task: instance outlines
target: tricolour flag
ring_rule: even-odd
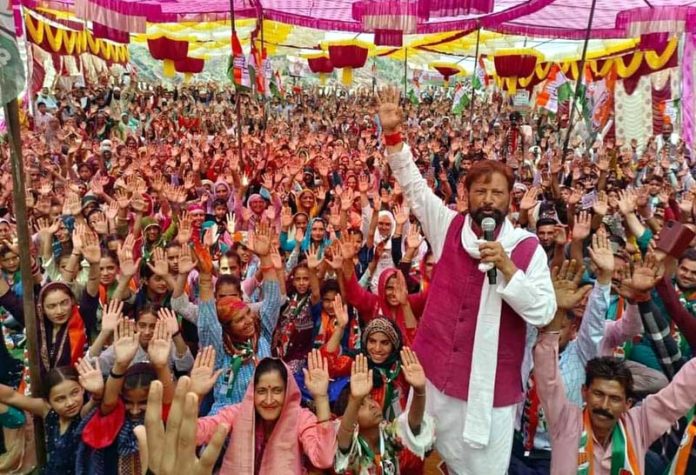
[[[18,97],[24,88],[25,80],[24,71],[16,41],[14,21],[11,0],[0,1],[0,103],[4,105],[10,102]]]
[[[452,113],[455,115],[461,115],[466,108],[469,104],[470,100],[468,95],[466,94],[465,89],[461,83],[457,83],[453,100],[452,109]]]
[[[554,64],[552,67],[541,91],[537,96],[536,105],[556,114],[558,110],[558,105],[561,101],[559,95],[560,89],[568,82],[566,77],[560,69],[558,65]]]
[[[476,70],[476,75],[472,81],[474,89],[482,89],[488,86],[489,81],[484,62],[482,57],[478,57],[478,66]]]
[[[233,83],[236,87],[250,88],[251,84],[246,58],[244,55],[242,47],[236,32],[234,32],[232,36],[232,53],[228,67],[228,74]]]

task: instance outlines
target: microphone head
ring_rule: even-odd
[[[496,220],[490,217],[485,217],[481,222],[481,229],[485,232],[490,232],[494,231],[496,227]]]

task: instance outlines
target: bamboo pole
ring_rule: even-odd
[[[37,338],[36,310],[33,279],[31,269],[31,241],[28,228],[26,197],[25,169],[21,149],[21,140],[18,101],[14,99],[3,107],[9,133],[10,154],[12,169],[14,207],[19,248],[20,266],[20,272],[23,289],[23,308],[27,350],[31,383],[31,392],[33,397],[43,397],[43,387],[39,367]],[[35,441],[38,462],[40,466],[44,466],[46,462],[45,436],[43,422],[40,417],[34,417]]]

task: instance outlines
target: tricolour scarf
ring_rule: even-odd
[[[696,407],[690,410],[687,416],[687,426],[684,431],[679,447],[669,468],[667,475],[686,475],[693,446],[696,439],[696,416],[695,418]]]
[[[469,393],[463,437],[467,444],[475,448],[487,447],[490,439],[495,385],[502,304],[502,299],[494,286],[490,286],[487,278],[484,278],[478,311],[469,381]],[[505,219],[495,240],[501,244],[508,256],[520,242],[533,235],[521,229],[515,228],[509,220]],[[480,260],[479,245],[485,242],[476,235],[472,228],[472,217],[467,214],[462,233],[462,244],[466,252],[474,259]],[[478,270],[485,272],[493,266],[481,263]]]
[[[640,469],[635,450],[632,442],[624,424],[623,420],[619,419],[612,432],[611,439],[612,450],[610,475],[640,475]],[[578,468],[577,475],[594,475],[594,466],[593,437],[589,411],[586,407],[583,413],[583,431],[581,435],[578,450]]]

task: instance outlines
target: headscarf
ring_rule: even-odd
[[[289,368],[285,396],[282,410],[270,436],[266,442],[260,466],[259,474],[295,474],[302,473],[302,465],[301,448],[298,442],[299,427],[303,419],[302,412],[307,410],[300,407],[301,394],[296,382]],[[254,401],[255,388],[253,382],[248,387],[235,419],[232,431],[233,436],[224,458],[221,472],[243,475],[254,475],[255,471],[256,445],[256,421],[257,417]]]
[[[69,286],[61,282],[53,282],[44,286],[39,293],[37,311],[38,341],[40,360],[40,371],[45,375],[50,369],[61,366],[73,366],[84,353],[84,348],[87,341],[85,327],[73,294]],[[66,323],[61,326],[54,339],[53,334],[53,323],[45,317],[43,307],[44,301],[48,293],[56,290],[60,290],[66,293],[73,301],[71,315]]]
[[[399,389],[397,380],[401,371],[400,353],[402,346],[402,340],[401,333],[397,325],[387,318],[381,316],[370,321],[363,332],[362,341],[362,352],[367,358],[368,366],[373,372],[373,386],[372,397],[381,405],[385,419],[391,421],[400,413],[400,394],[396,391]],[[370,357],[367,351],[367,343],[370,335],[378,332],[385,334],[393,346],[391,354],[381,363],[375,363]]]
[[[236,313],[240,310],[248,308],[248,304],[237,297],[229,296],[218,300],[216,305],[217,315],[223,331],[223,342],[226,352],[233,356],[242,356],[245,361],[254,356],[256,353],[257,342],[260,331],[260,324],[258,320],[255,323],[255,336],[249,341],[241,339],[233,333],[230,324]],[[249,355],[245,354],[249,351],[253,353]]]
[[[324,249],[331,244],[331,242],[328,237],[328,233],[326,231],[326,227],[327,223],[324,219],[317,217],[312,219],[308,224],[307,228],[304,235],[303,241],[301,245],[301,249],[303,252],[307,252],[312,244],[311,235],[311,231],[313,224],[317,221],[321,221],[325,226],[325,232],[324,237],[322,241],[319,245],[319,257],[323,256]]]
[[[374,239],[375,245],[386,240],[385,251],[391,249],[391,238],[395,232],[396,226],[396,222],[394,217],[391,211],[385,210],[381,210],[378,215],[378,219],[381,218],[386,217],[390,220],[391,224],[391,228],[389,234],[385,237],[381,235],[379,229],[375,229]]]

